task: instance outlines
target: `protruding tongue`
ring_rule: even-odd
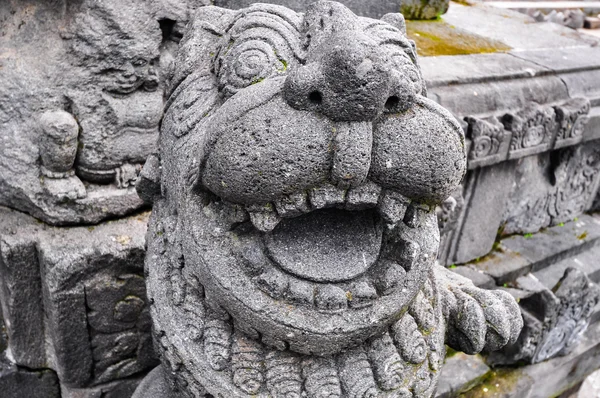
[[[313,212],[303,216],[291,219],[284,219],[265,239],[266,246],[270,256],[283,269],[299,277],[320,282],[337,282],[351,279],[365,272],[369,267],[375,263],[380,251],[382,240],[382,232],[375,210],[353,212],[334,209],[327,209]]]
[[[334,151],[332,173],[331,178],[334,184],[343,189],[360,185],[366,180],[371,164],[371,153],[373,141],[373,130],[371,122],[340,122],[335,123],[334,142]]]

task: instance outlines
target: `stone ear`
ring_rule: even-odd
[[[214,56],[220,44],[221,39],[225,33],[225,30],[237,14],[236,11],[210,6],[205,6],[198,9],[193,18],[188,24],[185,34],[181,41],[177,56],[167,76],[167,86],[165,94],[167,97],[171,96],[182,81],[193,72],[203,72],[207,75],[211,74]]]
[[[406,24],[405,19],[403,15],[399,13],[388,13],[381,18],[381,20],[397,28],[406,36]]]

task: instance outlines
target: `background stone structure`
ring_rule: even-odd
[[[146,109],[158,110],[162,89],[162,73],[175,55],[185,25],[193,11],[206,3],[180,0],[114,2],[62,1],[9,0],[0,5],[0,205],[33,215],[36,219],[4,208],[0,219],[1,285],[0,296],[8,344],[0,382],[7,396],[62,396],[85,397],[99,395],[129,397],[153,361],[151,353],[140,351],[145,331],[144,311],[137,312],[146,295],[141,289],[144,222],[139,220],[143,205],[131,186],[145,155],[153,150],[124,146],[118,134],[151,134],[161,116]],[[445,238],[439,261],[483,287],[504,289],[525,300],[556,303],[539,312],[535,306],[523,307],[529,330],[551,338],[556,325],[579,339],[579,343],[559,344],[561,356],[519,370],[519,376],[491,373],[479,357],[467,358],[476,370],[509,392],[513,388],[550,395],[562,391],[593,370],[598,346],[598,311],[588,309],[594,301],[593,289],[573,293],[582,307],[568,308],[568,294],[553,289],[571,266],[579,269],[590,281],[599,282],[597,216],[580,214],[599,209],[597,147],[600,130],[598,104],[600,55],[592,40],[551,24],[536,25],[524,15],[455,3],[439,22],[408,22],[408,34],[416,41],[430,98],[442,104],[461,120],[471,144],[468,173],[461,191],[445,202],[439,212]],[[118,305],[123,310],[108,330],[90,328],[78,338],[87,344],[67,346],[64,323],[84,328]],[[464,371],[467,359],[459,355],[447,359],[447,382],[441,384],[439,394],[455,394],[478,377],[460,383],[451,369],[453,362]],[[518,357],[534,359],[532,348],[519,351],[518,347],[497,361]],[[106,149],[111,166],[94,169],[94,157]],[[565,376],[541,383],[548,371]],[[129,106],[132,98],[141,99],[144,109]],[[115,91],[109,87],[118,79],[126,84]],[[40,221],[54,225],[83,225],[75,228],[44,226]],[[64,376],[68,365],[78,370],[73,376]],[[98,43],[97,38],[108,33],[107,43]],[[102,57],[93,53],[106,44]],[[521,135],[524,123],[532,133]],[[135,76],[135,89],[126,85]],[[68,308],[51,301],[59,298]],[[428,41],[427,33],[441,39]],[[566,275],[581,281],[572,271]]]

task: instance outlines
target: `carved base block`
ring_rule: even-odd
[[[2,284],[0,295],[4,317],[6,321],[9,347],[17,364],[33,368],[49,367],[57,371],[61,384],[74,388],[81,388],[125,378],[148,369],[157,363],[153,353],[143,273],[144,248],[147,213],[121,220],[91,227],[59,228],[48,227],[21,213],[0,208],[0,277]]]

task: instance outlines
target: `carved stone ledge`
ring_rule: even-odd
[[[525,323],[518,341],[513,345],[505,347],[502,352],[492,353],[488,361],[495,364],[512,364],[522,361],[528,363],[538,363],[554,357],[567,355],[576,347],[587,328],[596,306],[600,300],[600,288],[595,284],[581,271],[575,268],[569,268],[554,288],[550,290],[541,284],[530,274],[517,279],[516,283],[517,287],[530,292],[527,297],[521,298],[520,305],[523,312]]]
[[[463,119],[468,123],[467,138],[471,139],[472,144],[468,152],[468,168],[472,169],[493,165],[509,159],[516,159],[579,144],[584,138],[585,127],[589,120],[590,103],[588,99],[582,98],[575,98],[563,102],[558,105],[542,105],[531,102],[519,111],[505,114],[498,118],[493,116],[480,118],[472,116],[468,116]]]
[[[473,169],[479,167],[489,166],[507,160],[512,136],[510,131],[505,129],[503,124],[495,117],[480,119],[472,117],[466,117],[465,119],[469,124],[467,136],[471,139],[472,143],[468,157],[468,168]]]

